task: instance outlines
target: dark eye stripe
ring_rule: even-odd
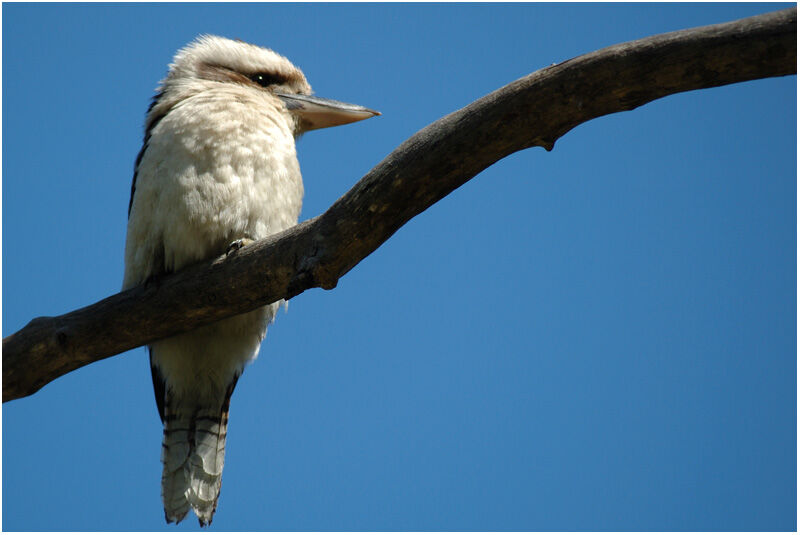
[[[252,74],[249,78],[254,82],[258,84],[263,87],[267,87],[273,85],[279,85],[285,83],[286,81],[285,77],[270,73],[261,72]]]

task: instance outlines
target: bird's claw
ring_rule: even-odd
[[[236,252],[242,248],[253,243],[255,240],[246,237],[244,238],[240,238],[235,240],[228,245],[226,252],[226,257]]]

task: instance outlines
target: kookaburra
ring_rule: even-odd
[[[296,224],[301,208],[303,186],[294,142],[305,131],[350,123],[380,114],[367,108],[311,96],[311,88],[302,72],[283,56],[258,46],[214,36],[201,36],[177,53],[147,112],[144,142],[136,160],[128,217],[123,289],[131,288],[162,274],[173,272],[191,263],[225,254],[231,248],[272,235]],[[236,383],[246,364],[256,357],[267,327],[281,303],[274,303],[249,313],[235,316],[183,334],[151,343],[149,353],[156,402],[164,428],[162,451],[162,497],[167,522],[180,522],[192,508],[202,526],[211,522],[219,496],[224,459],[229,402]]]

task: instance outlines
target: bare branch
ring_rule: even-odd
[[[149,284],[109,297],[93,305],[56,317],[39,317],[3,340],[3,402],[29,395],[54,379],[80,367],[120,352],[285,298],[290,298],[314,287],[333,289],[338,280],[408,221],[495,162],[516,151],[535,146],[551,150],[556,140],[574,127],[593,118],[630,109],[670,94],[762,78],[796,74],[796,8],[732,22],[663,34],[602,49],[532,73],[429,125],[398,147],[322,215],[225,257],[199,264]]]

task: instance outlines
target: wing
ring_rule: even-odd
[[[149,142],[152,130],[158,123],[164,114],[159,115],[151,118],[150,113],[158,103],[163,95],[163,91],[162,91],[153,96],[146,115],[147,119],[146,129],[142,146],[135,161],[133,177],[131,187],[131,192],[128,210],[128,218],[130,214],[133,203],[139,166],[146,150]]]
[[[165,420],[166,382],[155,364],[153,363],[152,352],[151,348],[148,345],[148,351],[150,358],[151,373],[155,397],[156,402],[160,418],[163,424]]]
[[[136,185],[139,167],[147,149],[153,129],[164,116],[163,114],[154,117],[150,117],[151,112],[158,103],[163,95],[163,90],[154,95],[149,106],[146,114],[147,120],[146,129],[142,146],[135,160],[133,177],[131,185],[131,191],[128,209],[128,219],[130,216],[136,190]],[[148,352],[150,356],[150,360],[151,374],[156,402],[160,418],[163,424],[165,416],[165,408],[166,382],[157,367],[153,364],[152,353],[148,345]],[[161,267],[158,273],[151,273],[145,283],[146,283],[165,271],[163,267],[163,259],[154,263]]]

